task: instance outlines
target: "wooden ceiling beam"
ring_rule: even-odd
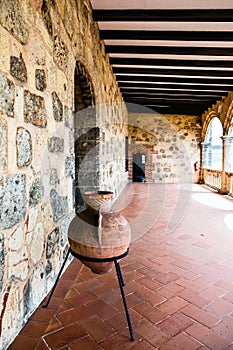
[[[233,9],[121,9],[117,10],[93,10],[93,17],[94,21],[105,21],[109,22],[116,21],[122,21],[131,22],[140,21],[167,22],[232,22],[233,14]]]
[[[233,31],[226,31],[222,32],[218,31],[170,31],[168,30],[164,31],[142,30],[100,30],[100,38],[107,40],[153,40],[186,41],[214,41],[233,42]]]
[[[164,59],[142,58],[137,58],[135,57],[131,58],[123,57],[125,58],[119,57],[110,57],[110,62],[112,66],[117,65],[127,65],[138,66],[142,65],[147,66],[166,66],[189,67],[193,67],[206,68],[210,67],[223,68],[233,68],[233,60],[216,60],[218,59],[212,60],[207,59],[199,60],[177,59]]]
[[[175,55],[189,55],[196,56],[194,55],[213,56],[233,56],[233,47],[204,47],[172,46],[151,46],[129,45],[131,46],[123,45],[106,45],[105,48],[107,53],[112,54],[110,53],[131,54],[143,54],[147,55],[152,54]]]
[[[186,84],[190,84],[190,87],[190,88],[194,88],[191,84],[198,84],[205,85],[207,89],[208,88],[208,84],[212,88],[211,84],[215,84],[220,86],[223,84],[229,86],[233,86],[233,78],[218,78],[200,77],[202,78],[196,77],[180,77],[182,76],[177,77],[173,77],[165,76],[161,77],[157,76],[153,76],[133,75],[127,75],[117,74],[117,77],[116,75],[118,81],[137,82],[141,81],[142,82],[150,82],[154,83],[157,82],[161,83],[162,82],[175,83],[178,85],[182,83]],[[227,88],[225,87],[223,86],[223,88]]]
[[[164,75],[185,75],[193,77],[198,76],[203,76],[210,77],[208,76],[221,77],[226,77],[230,79],[233,79],[233,70],[217,70],[209,69],[211,70],[190,69],[162,68],[154,68],[146,67],[148,68],[134,67],[113,67],[113,72],[116,73],[138,74]]]

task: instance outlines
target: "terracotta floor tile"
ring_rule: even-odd
[[[89,334],[98,342],[106,338],[111,336],[111,335],[115,334],[115,330],[112,328],[98,316],[96,315],[94,315],[90,317],[83,320],[80,320],[80,323],[88,334]]]
[[[58,320],[56,316],[53,316],[50,320],[48,324],[44,334],[48,334],[49,333],[63,328],[63,327],[62,323]]]
[[[217,332],[218,334],[224,338],[225,338],[231,342],[233,342],[233,317],[229,316],[225,317],[220,323],[213,328],[213,330]]]
[[[154,307],[150,304],[146,302],[143,302],[133,307],[136,311],[148,320],[154,324],[156,324],[160,322],[168,317],[168,315],[159,310],[155,307]]]
[[[24,349],[30,350],[34,350],[38,341],[38,338],[35,338],[26,336],[18,335],[13,343],[13,344],[8,347],[8,350],[26,350]]]
[[[186,329],[186,333],[187,333],[211,349],[226,350],[229,345],[230,345],[229,341],[228,341],[219,335],[209,328],[197,323]]]
[[[55,331],[45,336],[44,338],[49,347],[53,350],[57,350],[71,343],[80,338],[84,337],[86,334],[82,326],[77,323],[76,323]]]
[[[159,310],[169,315],[171,315],[181,309],[188,305],[188,302],[187,302],[183,299],[176,296],[175,296],[171,298],[156,307],[159,309]]]
[[[200,343],[186,334],[182,333],[181,333],[177,335],[160,347],[160,350],[196,350],[201,348]]]
[[[78,322],[82,319],[84,319],[91,316],[94,313],[85,305],[81,305],[81,306],[59,313],[56,316],[57,318],[62,324],[64,326]]]
[[[76,281],[78,282],[74,284],[74,287],[78,292],[83,293],[87,291],[92,291],[92,292],[100,287],[104,286],[100,279],[94,278],[96,279],[91,279],[83,281]]]
[[[103,349],[100,345],[96,344],[96,342],[88,335],[70,344],[69,345],[69,349],[72,350],[103,350]]]
[[[220,287],[218,287],[215,285],[211,285],[202,291],[199,295],[204,298],[208,300],[212,301],[219,298],[224,296],[226,294],[226,290]]]
[[[210,303],[210,301],[205,299],[206,298],[201,297],[200,294],[187,289],[185,289],[179,293],[178,292],[178,296],[189,302],[189,303],[194,305],[200,308],[202,308],[206,306]]]
[[[169,335],[174,336],[183,331],[187,328],[191,326],[193,323],[190,318],[187,317],[181,313],[177,312],[171,316],[165,319],[165,320],[158,324],[158,326],[161,330]]]
[[[168,299],[174,296],[184,290],[184,288],[178,285],[174,282],[172,282],[167,285],[163,287],[158,290],[158,294],[159,294]]]
[[[217,317],[222,318],[232,313],[233,311],[233,304],[230,302],[226,300],[222,299],[218,299],[210,304],[205,308],[205,310],[213,314]]]
[[[114,308],[109,304],[100,299],[99,300],[95,300],[91,302],[87,303],[87,308],[89,312],[89,314],[95,314],[99,316],[100,318],[104,320],[112,317],[116,315],[116,314],[120,312]]]
[[[29,320],[23,329],[22,328],[21,334],[22,336],[33,337],[39,338],[40,337],[43,335],[45,330],[47,326],[47,322],[42,322],[35,320]]]
[[[166,302],[166,298],[165,298],[157,293],[158,292],[155,292],[150,289],[143,287],[142,289],[135,291],[136,296],[137,296],[143,300],[148,302],[149,303],[153,306],[163,303],[165,300]]]
[[[190,304],[181,310],[182,313],[194,320],[208,327],[213,327],[221,321],[221,319],[203,309],[198,308],[197,306],[193,305]]]
[[[148,288],[154,291],[156,291],[160,289],[160,288],[164,286],[163,285],[157,281],[156,281],[145,276],[142,277],[137,280],[137,283],[142,284],[140,285]]]
[[[167,340],[171,337],[162,331],[156,326],[152,324],[152,323],[145,319],[135,327],[135,331],[140,334],[140,336],[144,338],[146,340],[152,345],[156,348],[157,347],[159,347],[167,341]]]
[[[98,298],[94,293],[87,291],[89,292],[82,293],[78,295],[72,297],[66,298],[66,302],[71,306],[74,307],[74,308],[87,303],[94,300],[98,300]]]

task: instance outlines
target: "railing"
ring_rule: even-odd
[[[220,191],[222,183],[222,172],[221,170],[203,169],[203,171],[204,183],[208,186],[218,191]]]

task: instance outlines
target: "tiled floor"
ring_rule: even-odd
[[[147,184],[135,183],[129,185],[113,207],[118,210],[129,220],[132,228],[132,241],[129,255],[120,261],[123,274],[126,283],[125,291],[136,339],[131,343],[115,271],[104,275],[95,275],[84,266],[77,275],[80,264],[77,258],[73,261],[60,280],[56,291],[47,310],[39,307],[8,350],[59,350],[124,350],[133,349],[148,350],[152,349],[167,350],[180,350],[209,349],[218,350],[233,349],[233,200],[210,191],[204,187],[198,185],[188,186]]]

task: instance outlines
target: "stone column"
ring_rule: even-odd
[[[228,194],[229,192],[229,190],[227,180],[227,176],[226,172],[231,171],[231,166],[232,160],[231,162],[233,151],[233,136],[231,136],[225,135],[221,137],[222,139],[222,169],[221,182],[221,186],[220,193],[224,194]]]
[[[210,143],[202,142],[200,144],[200,161],[199,178],[198,183],[201,184],[205,183],[204,182],[204,175],[203,168],[206,168],[211,165],[209,163],[210,156],[209,158],[209,153]]]

